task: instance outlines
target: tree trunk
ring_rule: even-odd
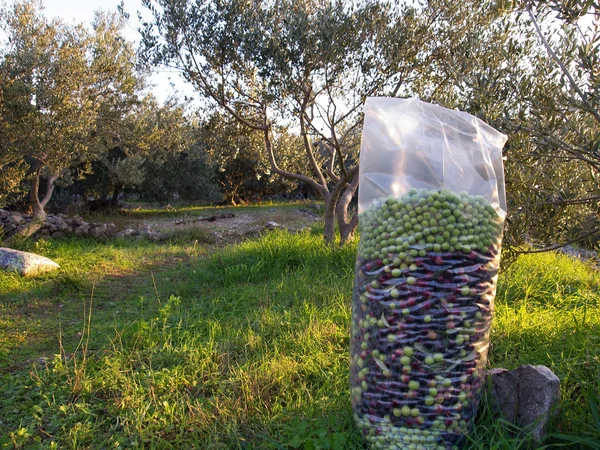
[[[52,174],[47,181],[46,191],[42,200],[39,199],[39,187],[41,170],[43,166],[40,163],[34,170],[31,182],[31,188],[29,196],[33,214],[32,220],[16,231],[16,232],[7,242],[16,239],[27,239],[34,235],[42,226],[46,217],[45,208],[50,199],[54,189],[54,183],[58,177]]]
[[[329,194],[324,197],[325,208],[324,221],[324,240],[327,245],[333,245],[335,238],[335,208],[336,204],[335,199]]]
[[[345,189],[339,199],[336,206],[336,214],[338,222],[338,226],[340,233],[340,247],[352,241],[358,225],[358,212],[354,213],[352,217],[348,221],[348,209],[358,186],[359,175],[357,173],[350,184]]]
[[[114,186],[112,195],[110,203],[110,207],[114,209],[118,207],[118,198],[124,186],[123,183],[116,183]]]
[[[46,215],[44,208],[45,204],[43,206],[39,199],[39,190],[40,174],[41,168],[37,168],[32,177],[30,195],[30,203],[32,208],[34,221],[42,221],[45,219]]]

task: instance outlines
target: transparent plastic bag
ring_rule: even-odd
[[[472,426],[481,394],[482,376],[487,354],[506,206],[501,151],[507,137],[467,113],[451,110],[412,99],[367,98],[360,159],[359,214],[360,239],[354,284],[351,341],[351,399],[356,422],[372,449],[457,449]]]

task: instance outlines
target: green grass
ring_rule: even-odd
[[[348,375],[351,290],[356,246],[335,250],[324,246],[317,230],[293,235],[279,231],[207,254],[203,242],[192,244],[186,237],[162,243],[138,242],[97,243],[90,240],[67,240],[38,244],[37,251],[56,260],[63,267],[58,273],[30,280],[0,273],[0,448],[40,448],[323,449],[363,449],[351,412]],[[490,356],[492,366],[514,368],[523,363],[548,365],[560,378],[563,398],[560,416],[546,445],[566,444],[569,448],[600,448],[598,400],[592,393],[600,391],[600,275],[584,264],[556,254],[524,256],[500,276]],[[511,432],[511,427],[497,419],[484,404],[469,448],[525,449],[526,439]],[[61,355],[40,363],[39,356]]]

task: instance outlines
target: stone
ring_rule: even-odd
[[[82,218],[78,216],[71,218],[71,225],[74,226],[80,227],[84,225],[87,225],[83,218]]]
[[[114,236],[117,232],[117,226],[113,223],[111,222],[107,224],[106,235],[109,236]]]
[[[17,227],[16,225],[10,223],[6,223],[2,228],[2,231],[5,236],[7,236],[14,231]]]
[[[130,237],[137,236],[140,234],[139,231],[129,228],[128,228],[124,230],[123,233],[125,237]]]
[[[491,390],[490,394],[492,399],[491,406],[494,411],[499,412],[504,419],[509,422],[515,424],[518,416],[519,402],[519,380],[516,374],[512,371],[502,368],[494,368],[487,373],[491,380]]]
[[[523,365],[514,370],[498,368],[487,371],[488,381],[491,385],[490,394],[490,403],[492,410],[498,412],[503,419],[529,432],[536,442],[541,442],[548,428],[549,423],[557,412],[560,398],[560,379],[548,368],[541,365],[534,366],[530,365]]]
[[[273,221],[270,221],[265,224],[265,229],[270,230],[279,229],[283,227],[279,224]]]
[[[98,237],[102,236],[106,233],[107,229],[107,225],[105,224],[101,224],[99,225],[94,227],[89,230],[89,235],[92,237],[98,238]]]
[[[515,370],[519,380],[519,404],[518,421],[519,425],[529,427],[535,441],[540,442],[542,438],[545,434],[549,423],[557,412],[557,408],[560,397],[560,381],[556,375],[547,367],[540,365],[523,365]]]
[[[75,235],[78,236],[87,236],[90,228],[88,224],[84,223],[84,224],[78,227],[74,230]]]
[[[7,248],[0,248],[0,269],[7,271],[11,271],[19,273],[22,276],[34,276],[61,268],[58,264],[48,258],[35,254]]]
[[[57,216],[54,221],[55,226],[56,226],[59,231],[65,232],[71,229],[71,228],[65,221],[62,217]]]
[[[22,224],[25,223],[25,219],[23,218],[21,214],[15,213],[13,213],[7,217],[7,223],[12,224],[17,226]]]
[[[52,233],[52,237],[55,238],[61,238],[66,237],[66,233],[62,231],[56,231]]]

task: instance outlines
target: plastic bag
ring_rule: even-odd
[[[351,400],[357,425],[373,449],[429,449],[442,450],[458,448],[472,426],[480,399],[483,369],[486,362],[506,206],[501,151],[507,137],[468,113],[447,109],[413,99],[367,98],[360,159],[359,216],[360,237],[354,285],[351,342]]]

